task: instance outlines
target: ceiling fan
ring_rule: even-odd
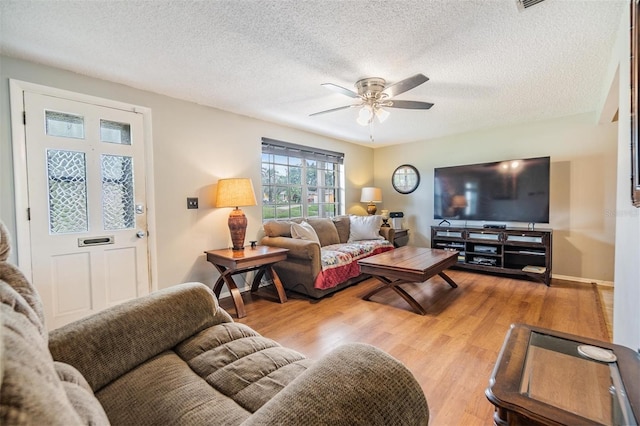
[[[325,83],[321,85],[340,94],[342,94],[361,101],[357,103],[310,114],[312,116],[333,112],[353,107],[357,107],[361,108],[357,121],[362,126],[370,125],[376,116],[381,123],[389,116],[389,112],[383,108],[420,109],[430,109],[434,104],[426,102],[405,100],[396,100],[390,99],[396,96],[414,88],[426,82],[430,79],[422,74],[417,74],[413,76],[388,86],[384,79],[377,77],[365,78],[358,80],[355,84],[358,93],[353,91],[331,83]]]

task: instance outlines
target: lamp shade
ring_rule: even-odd
[[[373,116],[373,112],[370,106],[368,105],[364,105],[359,112],[357,120],[355,121],[362,126],[366,126],[370,123]]]
[[[237,207],[244,206],[253,206],[257,204],[251,179],[247,178],[232,178],[228,179],[222,179],[218,181],[216,203],[216,207],[234,207],[229,216],[228,223],[233,246],[233,250],[243,250],[247,224],[247,219],[243,212]]]
[[[381,108],[377,108],[379,109],[376,109],[375,114],[378,119],[380,123],[382,123],[389,117],[390,113],[387,111]]]
[[[230,178],[228,179],[220,179],[217,186],[216,207],[229,207],[252,206],[258,205],[257,204],[251,178]]]
[[[374,187],[363,187],[361,194],[361,202],[374,203],[378,203],[382,202],[382,192],[380,188]]]

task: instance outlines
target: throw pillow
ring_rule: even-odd
[[[339,215],[341,216],[336,216],[332,218],[333,221],[338,233],[339,237],[339,243],[345,243],[348,241],[350,233],[350,220],[349,215]]]
[[[319,239],[315,231],[311,225],[305,221],[302,221],[300,224],[292,223],[291,228],[291,234],[292,238],[307,240],[316,242],[316,243],[320,244]]]
[[[306,220],[314,229],[318,237],[321,247],[329,245],[336,244],[340,243],[338,232],[334,223],[330,218],[310,218]]]
[[[290,230],[293,222],[289,221],[281,220],[269,220],[263,224],[263,228],[266,236],[271,237],[291,237]]]
[[[382,218],[380,215],[360,216],[350,215],[350,234],[348,242],[358,241],[362,240],[383,239],[383,238],[379,233],[382,222]]]

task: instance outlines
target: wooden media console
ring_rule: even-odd
[[[455,250],[459,252],[458,261],[455,267],[492,273],[528,277],[550,285],[552,266],[552,229],[540,229],[532,230],[521,228],[507,228],[503,229],[495,228],[443,226],[431,226],[431,247],[440,249]]]

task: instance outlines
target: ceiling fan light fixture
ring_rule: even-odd
[[[360,110],[358,116],[357,123],[363,126],[364,126],[368,125],[373,117],[373,113],[370,106],[368,105],[364,105]]]
[[[378,119],[380,123],[382,123],[389,117],[390,113],[382,108],[381,109],[380,107],[375,110],[375,114]]]
[[[384,108],[398,108],[403,109],[426,110],[432,107],[432,103],[419,101],[397,100],[391,99],[426,82],[430,79],[422,74],[417,74],[388,86],[384,79],[377,77],[363,78],[354,83],[358,92],[330,83],[322,83],[324,87],[349,97],[361,100],[357,103],[310,114],[312,116],[343,110],[352,107],[359,108],[357,122],[360,126],[371,126],[376,117],[379,123],[383,123],[391,114]],[[515,0],[519,1],[544,1],[542,0]]]

